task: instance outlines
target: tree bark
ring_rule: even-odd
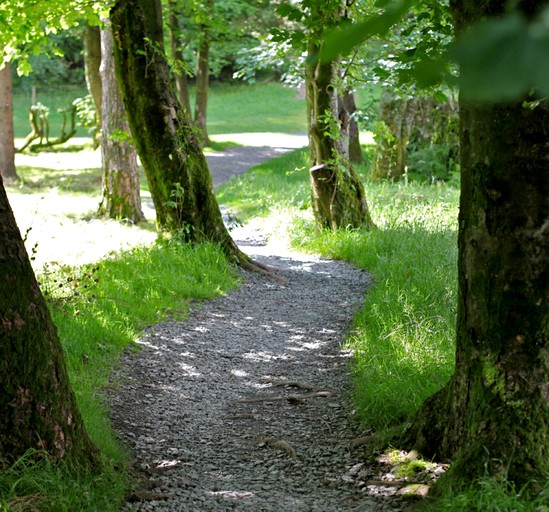
[[[99,461],[98,453],[86,434],[68,378],[63,351],[47,306],[35,277],[1,180],[0,181],[0,289],[0,424],[0,461],[11,463],[31,449],[43,450],[55,461],[69,459],[81,466],[98,467]]]
[[[336,229],[340,227],[373,227],[373,222],[370,215],[363,186],[349,159],[349,131],[350,117],[337,91],[339,66],[337,61],[325,61],[316,58],[320,52],[322,29],[318,33],[311,33],[308,45],[308,58],[306,66],[306,96],[311,165],[310,176],[313,210],[318,227]]]
[[[102,108],[102,81],[100,73],[101,59],[101,41],[100,28],[96,26],[85,25],[83,33],[85,74],[87,86],[95,107],[95,114],[96,130],[94,134],[94,143],[97,148],[100,143],[100,134],[102,123],[102,118],[101,114]]]
[[[102,130],[101,145],[103,176],[102,198],[99,208],[99,213],[113,219],[126,219],[136,223],[144,220],[141,203],[136,151],[131,140],[130,130],[126,117],[126,113],[116,78],[113,51],[113,38],[109,20],[105,20],[105,28],[101,29],[101,48],[102,58],[101,65],[102,91]]]
[[[169,0],[169,13],[170,47],[171,45],[172,58],[177,62],[183,62],[184,59],[179,37],[180,33],[180,27],[175,0]],[[182,107],[187,116],[191,116],[191,107],[187,73],[183,70],[175,75],[175,81],[177,96]]]
[[[115,58],[117,74],[133,137],[148,180],[149,186],[156,210],[157,222],[160,228],[173,232],[180,231],[189,241],[208,239],[219,244],[233,261],[245,265],[250,264],[250,259],[240,251],[225,228],[213,189],[213,182],[200,143],[190,122],[181,110],[169,79],[163,44],[161,4],[158,0],[117,0],[111,12],[111,21],[115,38]]]
[[[0,175],[8,182],[17,180],[18,178],[16,171],[15,162],[14,132],[13,119],[13,93],[12,84],[11,65],[7,62],[0,71]]]
[[[197,56],[196,86],[194,125],[201,131],[203,145],[209,145],[210,142],[207,130],[207,108],[209,88],[209,59],[211,36],[211,28],[209,23],[202,23],[200,29],[200,41]],[[206,12],[213,13],[214,5],[214,0],[207,0],[206,6]]]
[[[461,160],[462,186],[459,221],[459,292],[455,373],[449,384],[424,404],[407,435],[427,457],[447,458],[455,461],[440,486],[460,486],[476,476],[503,475],[519,485],[538,481],[543,485],[549,475],[549,342],[549,275],[547,265],[549,258],[549,152],[546,128],[549,124],[549,105],[545,102],[533,109],[523,107],[521,100],[513,104],[468,104],[461,101]],[[487,15],[497,16],[503,13],[503,1],[480,2],[455,0],[451,4],[456,25],[460,29]]]
[[[360,164],[364,161],[362,153],[362,149],[360,144],[359,127],[354,115],[357,109],[354,94],[351,90],[346,90],[340,100],[343,107],[347,112],[350,118],[349,127],[349,158],[352,163],[356,164]]]

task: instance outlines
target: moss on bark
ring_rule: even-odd
[[[518,484],[545,481],[549,475],[549,272],[547,265],[549,258],[549,154],[546,129],[549,124],[549,106],[546,102],[533,109],[526,108],[518,101],[512,104],[461,104],[461,134],[462,188],[459,222],[459,293],[455,374],[447,387],[424,404],[407,435],[425,454],[453,460],[450,471],[440,482],[439,488],[462,486],[476,476],[503,475]],[[458,26],[465,26],[485,14],[499,14],[503,8],[500,2],[471,3],[454,1],[453,6]]]
[[[190,241],[208,239],[218,243],[232,260],[241,263],[249,263],[250,259],[240,251],[225,228],[213,189],[213,183],[197,133],[179,105],[168,74],[168,67],[164,53],[161,5],[159,1],[139,0],[118,0],[111,11],[111,20],[115,42],[115,59],[117,75],[136,147],[146,174],[157,215],[157,223],[161,229],[184,234]]]

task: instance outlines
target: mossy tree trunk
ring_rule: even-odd
[[[100,214],[113,219],[124,219],[136,223],[144,220],[141,203],[136,150],[132,142],[124,106],[116,78],[113,51],[113,38],[109,20],[105,20],[105,27],[101,29],[101,48],[102,112],[101,148],[103,173],[102,188],[102,197],[99,209]]]
[[[2,462],[11,463],[31,449],[43,450],[55,461],[69,459],[82,466],[94,468],[98,466],[98,453],[86,434],[69,381],[63,351],[58,338],[57,331],[37,282],[0,178],[0,396],[0,468]]]
[[[188,240],[198,240],[209,239],[219,244],[230,258],[241,264],[251,261],[237,247],[224,225],[217,201],[213,192],[213,183],[207,164],[194,128],[181,109],[170,82],[163,44],[161,4],[159,0],[118,0],[111,11],[111,20],[115,42],[115,58],[117,75],[134,141],[147,177],[156,212],[159,227],[168,231],[185,233]]]
[[[101,41],[100,28],[97,26],[92,26],[87,24],[84,28],[83,32],[84,52],[85,75],[88,91],[92,98],[95,110],[95,114],[96,130],[94,134],[94,142],[96,148],[100,143],[100,137],[102,122],[101,116],[102,102],[102,87],[100,71],[101,61]]]
[[[338,89],[340,65],[337,59],[329,60],[318,59],[321,49],[323,32],[325,24],[341,16],[343,4],[335,7],[327,1],[314,6],[312,17],[321,20],[314,29],[309,31],[308,58],[306,66],[306,97],[311,166],[310,177],[313,210],[318,227],[335,229],[342,227],[372,227],[373,223],[369,211],[363,186],[350,161],[349,154],[349,133],[350,117]]]
[[[200,131],[202,139],[201,141],[204,146],[210,144],[207,128],[207,109],[209,89],[209,60],[211,37],[211,27],[209,22],[205,22],[200,24],[200,38],[197,56],[196,83],[195,111],[194,120],[194,124]],[[213,16],[214,6],[214,0],[207,0],[204,6],[204,13],[200,13],[202,17]]]
[[[439,487],[464,484],[476,476],[502,475],[519,484],[535,481],[544,483],[549,475],[549,277],[549,150],[547,142],[547,127],[549,123],[549,106],[546,102],[533,109],[523,107],[521,100],[513,104],[461,104],[461,144],[462,186],[459,221],[459,292],[455,373],[449,384],[424,404],[407,435],[427,457],[447,458],[455,461]],[[457,27],[461,29],[485,16],[503,14],[504,2],[495,1],[453,0],[452,8]]]
[[[13,94],[11,65],[7,62],[0,71],[0,175],[7,181],[14,181],[18,179],[16,171],[15,162],[14,132],[13,117]]]

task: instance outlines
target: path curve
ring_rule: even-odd
[[[225,297],[206,302],[192,310],[189,321],[153,325],[139,342],[142,350],[123,359],[117,379],[122,384],[110,399],[113,423],[135,456],[134,464],[147,484],[125,504],[125,511],[184,511],[201,512],[235,510],[254,512],[338,512],[399,510],[403,501],[385,497],[388,492],[366,483],[375,476],[352,441],[364,434],[351,421],[349,354],[340,348],[355,309],[360,305],[371,279],[369,274],[340,261],[325,260],[289,251],[279,243],[268,245],[262,235],[246,226],[230,232],[240,248],[254,259],[280,269],[283,282],[261,275],[242,271],[242,286]],[[246,138],[245,145],[207,156],[215,186],[259,163],[303,145],[303,138],[288,142],[270,138],[275,147],[261,146]]]
[[[148,484],[125,504],[124,511],[171,511],[328,512],[400,510],[402,500],[371,495],[380,491],[368,486],[368,480],[375,476],[352,441],[365,433],[350,423],[349,353],[339,348],[354,311],[362,301],[370,280],[369,274],[340,261],[331,261],[289,252],[283,247],[265,245],[264,241],[243,227],[232,233],[242,249],[260,262],[280,268],[283,282],[259,274],[242,272],[242,286],[225,297],[207,302],[192,311],[189,321],[153,325],[139,342],[142,351],[125,357],[115,380],[121,384],[110,398],[113,424],[134,455],[136,468]]]

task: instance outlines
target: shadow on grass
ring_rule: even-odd
[[[101,169],[96,168],[84,169],[55,169],[43,167],[18,166],[17,171],[21,182],[12,184],[10,188],[19,193],[26,194],[33,194],[47,191],[54,188],[63,192],[75,192],[92,195],[99,193],[102,181],[102,174]]]

